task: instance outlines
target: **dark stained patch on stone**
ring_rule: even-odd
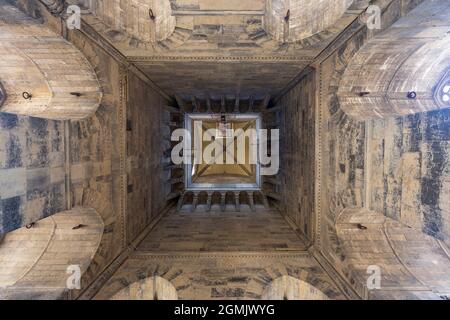
[[[439,204],[439,200],[442,188],[441,177],[445,169],[447,158],[442,143],[438,141],[433,141],[430,146],[430,157],[431,159],[429,168],[427,168],[426,176],[422,178],[421,185],[422,189],[421,196],[421,200],[424,206],[423,214],[424,216],[424,232],[433,236],[439,239],[444,239],[441,233],[443,228],[442,213]]]
[[[48,150],[47,145],[41,145],[37,154],[37,158],[35,160],[35,167],[43,167],[48,166]]]
[[[45,169],[40,169],[36,170],[32,170],[28,171],[27,176],[27,200],[31,200],[39,198],[47,197],[49,192],[50,180],[49,171]]]
[[[6,154],[7,152],[6,168],[14,168],[21,167],[23,166],[22,157],[22,148],[20,144],[19,138],[15,135],[11,134],[10,138],[6,144]]]
[[[362,139],[357,139],[356,142],[356,159],[355,157],[356,167],[358,169],[364,169],[365,153],[365,141]]]
[[[404,142],[404,152],[420,152],[421,132],[421,114],[415,114],[407,117],[407,121],[405,121],[404,127],[408,128],[409,133]]]
[[[427,141],[450,141],[450,109],[443,109],[437,111],[429,112],[427,115],[426,128],[425,126],[424,139]]]
[[[34,136],[39,139],[44,139],[47,137],[48,133],[47,127],[48,123],[48,120],[39,118],[30,117],[29,120],[31,130]]]
[[[43,213],[43,217],[47,217],[51,215],[65,210],[65,208],[64,185],[63,184],[59,185],[53,186],[46,199],[44,206]]]
[[[247,283],[250,279],[248,277],[234,276],[236,277],[231,277],[227,279],[228,282],[237,283]]]
[[[18,119],[17,115],[5,113],[0,113],[0,128],[9,130],[14,128],[17,127],[18,123]]]
[[[2,229],[4,233],[12,231],[21,227],[22,219],[20,212],[20,208],[21,200],[20,196],[10,198],[1,200],[0,199],[1,206],[2,220],[1,218],[2,224]]]
[[[60,122],[56,121],[54,121],[53,124],[55,133],[53,138],[51,142],[51,151],[54,152],[58,152],[62,150],[63,144],[62,146],[63,139],[62,135],[63,129],[61,124],[60,126]]]
[[[211,291],[211,297],[217,297],[215,298],[224,297],[243,297],[245,294],[245,290],[241,288],[212,288]]]

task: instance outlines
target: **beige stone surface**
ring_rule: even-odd
[[[79,268],[80,274],[84,273],[89,266],[99,246],[103,232],[104,226],[102,220],[93,209],[76,208],[69,211],[62,212],[39,221],[29,229],[24,227],[7,234],[0,244],[0,299],[14,297],[16,291],[37,289],[41,292],[59,290],[61,294],[67,290],[66,284],[69,276],[68,271],[70,266],[75,266]],[[81,225],[78,229],[73,229]]]
[[[71,44],[35,20],[28,17],[13,6],[2,3],[0,7],[0,34],[2,58],[0,62],[0,81],[6,93],[6,99],[0,111],[11,113],[53,119],[65,120],[86,118],[94,113],[99,105],[102,96],[97,78],[91,67],[82,54]],[[30,100],[23,97],[24,91],[31,95]],[[15,19],[20,22],[14,22],[14,16],[20,16]],[[72,93],[80,93],[78,97]]]
[[[200,251],[205,252],[228,251],[273,251],[296,250],[303,250],[307,248],[291,229],[278,212],[270,211],[260,208],[255,212],[248,209],[241,212],[226,211],[222,212],[215,206],[210,213],[201,212],[174,212],[162,219],[158,226],[143,240],[138,249],[142,251],[159,252],[171,252]]]
[[[16,4],[40,22],[9,6],[0,18],[1,37],[10,37],[0,45],[5,54],[0,79],[11,99],[21,102],[22,85],[27,84],[37,93],[31,103],[43,106],[58,93],[91,88],[97,78],[103,95],[100,105],[82,120],[63,122],[0,113],[0,232],[11,231],[34,221],[34,227],[0,235],[0,298],[9,299],[266,299],[444,299],[449,296],[450,156],[449,108],[433,93],[443,89],[442,72],[448,65],[448,4],[442,0],[387,0],[375,2],[381,6],[382,30],[367,30],[363,15],[369,1],[317,1],[101,0],[83,1],[82,30],[66,30],[64,18],[47,12],[40,1],[17,0]],[[256,191],[252,202],[248,191],[223,193],[185,192],[183,166],[170,164],[171,132],[183,126],[183,112],[261,112],[264,128],[280,129],[281,163],[279,174],[262,178],[262,190]],[[82,264],[81,290],[64,291],[67,264]],[[71,112],[87,111],[93,103],[88,99],[78,104],[59,99],[60,105]],[[369,270],[376,266],[381,272],[381,289],[368,288]],[[414,89],[419,95],[416,100],[405,99],[405,93]],[[208,212],[208,198],[214,204]]]

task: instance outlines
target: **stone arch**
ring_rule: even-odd
[[[340,104],[345,113],[358,120],[362,120],[400,116],[440,109],[450,105],[441,103],[436,99],[435,92],[436,88],[443,78],[450,67],[450,49],[448,32],[450,11],[447,1],[436,1],[432,4],[425,3],[416,8],[408,15],[400,19],[386,31],[376,36],[367,42],[354,57],[348,66],[340,83],[338,94]],[[433,16],[433,25],[428,21],[425,17]]]
[[[0,299],[58,299],[67,298],[70,293],[70,289],[76,289],[77,282],[69,282],[75,286],[69,289],[67,283],[72,272],[80,271],[80,276],[87,270],[97,250],[101,240],[104,228],[103,221],[94,209],[84,208],[73,208],[72,210],[61,212],[6,234],[0,244],[0,260],[2,264],[0,271]]]
[[[158,276],[154,276],[137,281],[122,289],[110,298],[112,300],[178,300],[178,297],[176,289],[171,283],[171,282],[163,278]]]
[[[327,300],[329,299],[323,292],[306,282],[298,279],[291,276],[284,275],[272,281],[265,289],[262,295],[262,300]]]
[[[266,0],[266,6],[265,27],[267,32],[275,39],[281,42],[294,42],[306,39],[325,30],[333,25],[343,16],[346,11],[352,4],[355,0],[342,0],[338,1],[330,0]]]
[[[389,299],[391,295],[396,298],[403,297],[419,299],[440,299],[440,295],[446,295],[450,289],[450,259],[446,245],[434,238],[379,213],[363,208],[349,208],[342,211],[339,215],[336,222],[336,232],[350,270],[346,277],[361,296],[367,299]],[[374,267],[379,268],[381,277],[380,288],[368,288],[368,271]]]
[[[44,26],[26,15],[11,5],[1,5],[0,10],[0,50],[2,57],[0,64],[0,81],[3,86],[6,99],[1,107],[0,111],[10,113],[59,120],[77,120],[88,117],[95,113],[101,101],[102,93],[95,72],[80,51],[67,41]]]
[[[107,25],[111,28],[110,35],[114,38],[129,38],[130,43],[140,41],[145,43],[161,41],[166,39],[173,34],[176,24],[176,18],[172,14],[172,8],[169,0],[141,0],[121,1],[117,1],[112,7],[105,5],[104,1],[93,0],[91,6],[91,11]],[[130,13],[124,18],[122,12]],[[139,21],[139,26],[136,25],[135,21]]]

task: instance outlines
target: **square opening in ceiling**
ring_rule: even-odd
[[[185,114],[185,126],[191,137],[191,150],[185,150],[191,153],[191,163],[185,165],[185,184],[187,190],[260,190],[260,166],[257,160],[258,149],[257,140],[257,133],[260,129],[261,121],[259,114]]]

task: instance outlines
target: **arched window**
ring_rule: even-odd
[[[445,107],[450,107],[450,70],[443,79],[438,87],[437,93],[437,97],[441,104]]]
[[[324,293],[308,283],[290,276],[283,276],[272,281],[264,291],[262,298],[264,300],[330,300]]]
[[[109,299],[114,300],[178,300],[178,296],[175,287],[167,280],[163,278],[158,276],[154,276],[133,283],[127,287],[121,290]]]

